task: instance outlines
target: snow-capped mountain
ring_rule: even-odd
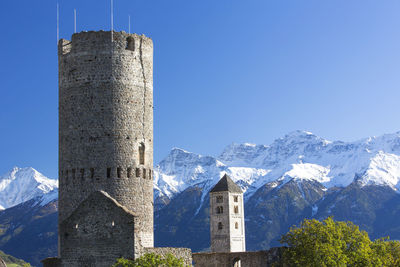
[[[14,167],[12,170],[0,177],[0,209],[6,209],[32,199],[35,198],[37,202],[44,205],[57,198],[58,196],[58,181],[46,177],[31,167],[23,168]]]
[[[271,145],[237,144],[232,144],[225,148],[219,157],[204,156],[174,148],[168,156],[155,167],[155,196],[162,196],[172,198],[177,194],[194,185],[201,185],[205,190],[205,195],[224,173],[228,173],[235,182],[239,184],[245,192],[248,199],[256,190],[265,184],[274,181],[307,180],[319,182],[327,188],[336,187],[345,187],[352,183],[356,177],[360,185],[386,185],[396,190],[400,189],[400,132],[385,135],[378,137],[372,137],[353,142],[329,141],[305,131],[295,131],[275,140]]]

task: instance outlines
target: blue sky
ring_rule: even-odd
[[[154,44],[154,107],[155,164],[167,155],[173,146],[202,154],[217,155],[231,142],[249,142],[267,144],[293,130],[307,130],[327,139],[350,141],[364,137],[400,131],[400,74],[400,0],[338,0],[332,1],[310,0],[204,0],[200,1],[188,0],[114,0],[115,4],[115,29],[128,31],[128,14],[132,17],[132,31],[152,37]],[[0,100],[0,173],[4,173],[14,166],[32,166],[48,176],[56,178],[58,159],[58,110],[56,26],[56,0],[35,1],[21,0],[17,1],[2,1],[0,56],[1,93]],[[77,9],[77,31],[110,29],[109,0],[59,0],[61,11],[61,37],[69,39],[73,31],[73,8]]]

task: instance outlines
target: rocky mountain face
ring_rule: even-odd
[[[155,212],[155,246],[191,247],[194,252],[208,250],[210,242],[209,225],[209,191],[226,172],[245,191],[246,246],[248,250],[258,250],[280,245],[279,240],[282,234],[305,218],[323,219],[331,215],[337,220],[351,220],[369,233],[373,239],[389,235],[393,239],[400,239],[399,217],[400,213],[400,133],[391,134],[363,139],[355,142],[329,141],[307,132],[296,131],[276,140],[271,145],[233,144],[225,148],[221,155],[216,157],[199,155],[175,147],[168,156],[155,167],[154,182]],[[57,238],[54,234],[57,222],[55,197],[58,189],[54,186],[52,190],[45,192],[31,200],[0,212],[0,226],[5,225],[0,235],[0,249],[38,265],[38,259],[56,255]],[[5,196],[0,190],[0,200]],[[17,247],[17,243],[25,245]]]

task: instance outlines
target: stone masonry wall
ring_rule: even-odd
[[[62,223],[92,192],[103,190],[120,203],[138,216],[135,227],[135,237],[142,246],[147,247],[153,246],[153,107],[153,41],[147,37],[115,31],[111,43],[111,32],[98,32],[83,32],[72,35],[72,41],[60,40],[59,45],[59,184],[59,222]],[[64,235],[60,235],[60,256],[63,256]],[[144,147],[144,162],[140,158],[140,146]]]
[[[267,251],[248,252],[214,253],[194,253],[192,254],[194,265],[196,267],[257,267],[269,267],[273,266],[273,264],[278,262],[282,259],[282,255],[284,248],[273,248]],[[285,266],[283,265],[277,265],[280,266]]]
[[[229,204],[229,192],[220,192],[210,193],[210,228],[211,252],[229,252],[231,248],[230,247],[230,229]],[[217,197],[222,197],[222,202],[218,203],[217,201]],[[219,223],[222,227],[222,229],[219,228]]]
[[[140,245],[136,242],[134,231],[136,220],[135,215],[103,191],[94,192],[78,206],[69,217],[60,224],[59,233],[62,237],[60,245],[62,248],[62,257],[60,262],[60,266],[66,266],[109,267],[113,265],[117,259],[121,257],[128,258],[135,258],[140,250]]]

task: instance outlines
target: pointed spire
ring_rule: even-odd
[[[210,192],[220,192],[227,191],[233,193],[243,193],[243,192],[239,186],[234,182],[232,180],[226,173],[219,181],[211,190]]]

